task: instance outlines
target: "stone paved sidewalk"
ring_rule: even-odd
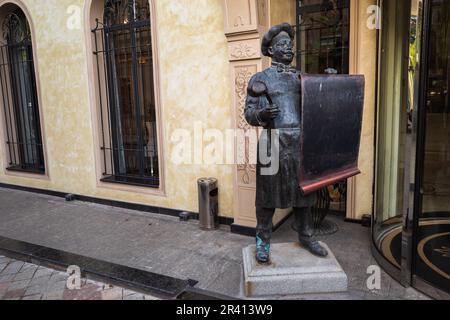
[[[180,222],[178,218],[77,201],[67,202],[61,198],[8,189],[0,188],[0,236],[129,267],[184,280],[190,279],[198,281],[196,288],[237,298],[244,298],[242,280],[242,249],[255,243],[253,238],[230,233],[229,226],[223,226],[218,230],[210,232],[199,229],[198,221]],[[274,299],[315,299],[364,300],[426,299],[428,298],[411,288],[404,288],[383,271],[381,273],[381,290],[372,291],[367,288],[368,266],[378,266],[371,252],[371,242],[370,229],[357,224],[346,223],[343,217],[330,215],[328,219],[338,225],[340,231],[335,234],[318,238],[329,246],[348,276],[349,282],[349,292],[336,294],[308,295],[289,297],[279,296]],[[273,243],[289,243],[297,240],[297,233],[292,229],[293,217],[273,234]]]
[[[156,298],[118,287],[82,278],[80,289],[68,289],[69,274],[33,264],[27,263],[1,256],[0,257],[0,300],[156,300]]]

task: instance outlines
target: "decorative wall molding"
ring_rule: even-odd
[[[253,59],[257,59],[261,58],[260,48],[260,44],[259,39],[251,39],[247,40],[232,42],[229,43],[229,47],[230,61],[240,60]]]
[[[255,32],[258,28],[258,18],[257,20],[258,12],[257,0],[221,0],[223,1],[225,20],[225,33],[227,36],[239,33],[248,33]]]
[[[235,90],[237,106],[237,110],[235,119],[237,129],[239,129],[247,131],[253,129],[247,122],[244,115],[245,103],[247,92],[248,83],[250,79],[255,73],[257,69],[257,65],[249,66],[242,66],[236,67],[235,72]],[[238,175],[238,184],[241,184],[249,186],[251,185],[256,188],[255,184],[256,172],[256,165],[251,161],[250,148],[250,140],[247,138],[244,145],[238,144],[236,146],[238,154],[245,154],[245,163],[237,165]],[[245,148],[245,150],[241,150],[241,148]]]
[[[268,59],[261,55],[260,45],[263,32],[268,28],[268,0],[222,0],[224,9],[225,31],[229,46],[229,55],[232,93],[233,97],[232,110],[234,128],[244,130],[252,129],[245,119],[244,115],[245,101],[247,93],[247,86],[251,77],[268,65]],[[245,153],[245,163],[234,167],[234,216],[236,225],[255,228],[256,224],[255,199],[256,195],[256,170],[250,149],[250,143],[247,139],[245,144],[241,145],[236,143],[235,151],[236,155]]]

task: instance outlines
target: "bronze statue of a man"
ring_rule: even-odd
[[[258,150],[256,205],[257,217],[256,258],[259,263],[267,263],[270,259],[270,243],[273,225],[273,217],[276,209],[294,208],[296,222],[300,243],[315,255],[325,257],[329,253],[313,237],[313,233],[311,207],[315,204],[316,195],[303,196],[299,188],[298,175],[300,164],[301,113],[300,106],[300,72],[290,65],[295,57],[293,48],[294,30],[289,24],[285,23],[271,28],[263,38],[262,47],[262,53],[272,58],[272,67],[254,75],[250,81],[245,109],[245,116],[248,123],[253,126],[266,128],[260,138]],[[278,171],[268,174],[266,170],[274,160],[279,162]],[[268,154],[269,164],[265,161],[261,161],[261,154]],[[275,135],[277,141],[272,141]],[[277,142],[277,148],[272,148]]]

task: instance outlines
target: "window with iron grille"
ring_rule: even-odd
[[[15,6],[4,17],[2,21],[2,32],[3,37],[0,48],[0,81],[2,98],[1,96],[0,101],[3,105],[6,143],[8,155],[8,170],[14,170],[45,174],[45,169],[38,102],[31,35],[30,28],[25,15],[21,9]]]
[[[348,74],[350,58],[349,56],[350,34],[350,0],[295,0],[297,3],[297,21],[296,25],[297,33],[297,67],[302,71],[306,73],[317,74]],[[322,190],[319,194],[319,199],[326,202],[335,204],[333,210],[346,211],[347,187],[347,182],[344,181],[335,185]]]
[[[350,0],[297,0],[297,65],[303,72],[315,74],[332,73],[345,74],[349,74],[349,49],[350,27]]]
[[[103,173],[102,181],[147,186],[158,188],[160,184],[159,177],[156,112],[154,88],[154,67],[152,50],[151,19],[149,0],[106,0],[104,6],[104,14],[102,19],[97,19],[97,27],[92,30],[96,65],[98,92],[98,101],[101,132],[101,146]]]

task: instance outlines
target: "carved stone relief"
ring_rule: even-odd
[[[245,102],[247,91],[248,82],[255,72],[256,67],[243,66],[236,68],[235,84],[237,107],[237,128],[245,131],[252,130],[252,127],[247,122],[244,115]],[[249,186],[254,180],[256,173],[256,166],[254,161],[251,161],[250,138],[246,136],[244,144],[237,144],[238,154],[245,154],[244,159],[245,163],[241,164],[238,164],[238,171],[241,171],[238,175],[240,179],[239,183],[242,183]]]
[[[260,58],[261,56],[259,48],[259,39],[252,39],[252,40],[232,42],[229,44],[230,60],[231,61],[237,60],[256,59]]]
[[[233,109],[235,129],[242,131],[253,130],[246,121],[244,115],[245,101],[247,93],[247,86],[250,79],[255,73],[262,70],[263,60],[260,50],[261,38],[260,27],[267,25],[268,9],[267,0],[222,0],[224,5],[225,33],[228,39],[230,68],[232,79]],[[253,142],[247,135],[243,141],[235,144],[235,155],[243,155],[235,169],[235,179],[234,183],[235,197],[235,224],[244,226],[255,227],[256,223],[255,203],[256,187],[256,153],[251,146]]]

